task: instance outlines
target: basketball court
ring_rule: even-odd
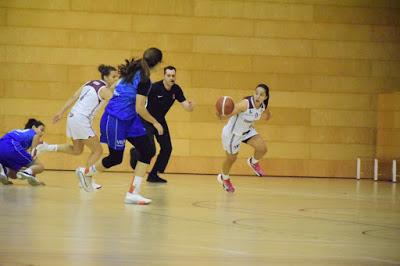
[[[169,181],[167,185],[144,184],[143,193],[154,201],[148,206],[124,205],[123,201],[130,178],[129,173],[106,173],[98,176],[96,181],[105,187],[91,194],[78,189],[78,181],[73,171],[46,171],[40,179],[47,183],[47,187],[32,187],[18,180],[13,186],[0,186],[0,212],[8,215],[2,215],[0,226],[0,265],[210,265],[398,265],[400,261],[399,245],[400,241],[400,205],[397,185],[389,182],[375,182],[368,180],[274,177],[232,176],[237,190],[233,195],[223,191],[213,175],[194,175],[172,174],[165,175]]]

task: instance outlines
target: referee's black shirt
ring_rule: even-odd
[[[148,95],[147,109],[152,116],[159,122],[165,122],[165,117],[167,113],[173,104],[176,99],[179,102],[184,102],[186,99],[180,86],[176,84],[173,85],[169,91],[165,87],[162,80],[152,84],[150,91]]]

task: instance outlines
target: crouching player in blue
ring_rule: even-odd
[[[35,157],[35,148],[39,143],[44,133],[45,127],[43,123],[35,119],[29,119],[25,126],[25,129],[12,130],[0,138],[0,182],[6,185],[13,184],[8,178],[17,178],[23,180],[27,180],[29,184],[33,186],[44,185],[44,183],[39,181],[36,177],[36,175],[44,171],[44,167]],[[27,152],[31,149],[31,153]]]

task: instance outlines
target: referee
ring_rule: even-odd
[[[155,148],[154,136],[155,137],[160,146],[160,151],[153,167],[147,178],[147,182],[160,183],[166,183],[166,180],[158,176],[158,173],[163,173],[168,163],[172,150],[170,134],[165,116],[175,101],[176,99],[187,112],[193,111],[194,105],[192,101],[186,99],[181,88],[176,82],[176,68],[173,66],[168,66],[164,68],[164,76],[163,80],[153,83],[150,91],[148,95],[147,109],[152,116],[163,126],[164,133],[160,136],[152,124],[142,119],[144,126],[146,127],[147,133],[151,140],[153,147]],[[132,157],[131,164],[132,168],[135,169],[137,161],[140,155],[135,148],[131,148],[130,152]]]

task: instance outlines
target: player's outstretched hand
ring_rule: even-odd
[[[55,115],[54,116],[52,120],[53,124],[57,123],[58,121],[62,119],[62,114],[58,113]]]
[[[188,100],[188,104],[190,112],[191,111],[193,111],[195,106],[195,102],[191,100]]]

